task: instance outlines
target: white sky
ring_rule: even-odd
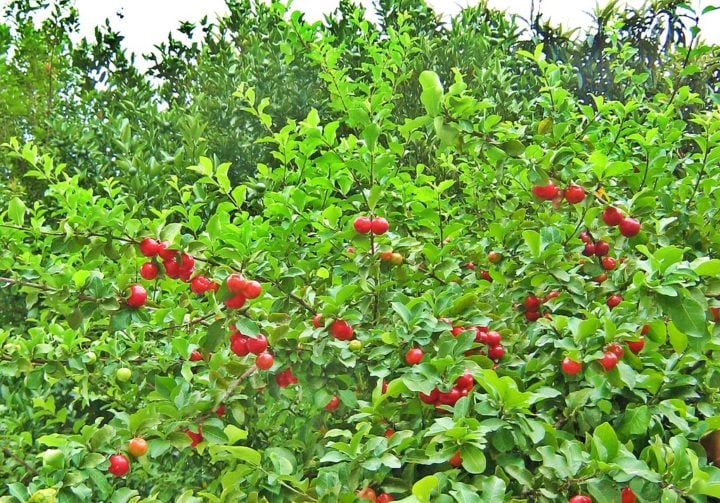
[[[166,40],[168,32],[177,28],[180,21],[197,21],[205,15],[212,17],[226,10],[224,0],[74,0],[80,14],[81,31],[83,35],[91,35],[95,26],[110,18],[111,24],[125,36],[124,47],[138,54],[150,51],[154,45]],[[567,28],[587,25],[592,21],[588,14],[598,3],[605,4],[605,0],[535,0],[536,5],[541,2],[543,16]],[[323,13],[331,11],[338,6],[339,0],[294,0],[293,7],[304,11],[310,20],[321,19]],[[720,45],[720,10],[705,15],[701,26],[703,39]],[[528,17],[531,0],[488,0],[490,6]],[[427,0],[439,12],[449,16],[455,13],[464,5],[476,4],[478,0]],[[689,3],[701,7],[720,4],[720,0],[695,0]],[[625,0],[621,3],[641,5],[643,0]],[[361,0],[369,8],[373,0]],[[123,20],[115,15],[120,11],[124,14]],[[4,5],[8,0],[0,0],[0,5]]]

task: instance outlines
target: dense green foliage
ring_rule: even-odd
[[[631,487],[641,502],[707,501],[720,496],[720,470],[709,464],[701,438],[720,427],[720,326],[712,308],[720,307],[720,113],[717,107],[718,48],[705,45],[689,31],[673,32],[687,11],[681,3],[636,12],[603,12],[599,32],[573,40],[537,22],[524,31],[510,18],[482,6],[465,10],[446,27],[419,1],[380,0],[377,25],[365,20],[363,11],[346,2],[324,23],[308,23],[280,3],[229,2],[230,15],[215,23],[183,24],[181,37],[202,30],[200,43],[169,38],[144,74],[122,50],[110,26],[97,28],[96,40],[70,43],[78,21],[69,1],[61,0],[41,27],[34,24],[34,0],[13,0],[0,27],[0,501],[354,501],[358,490],[369,486],[400,501],[565,501],[582,492],[598,503],[619,502],[622,488]],[[194,294],[187,283],[170,277],[160,260],[160,276],[152,282],[138,277],[144,261],[137,244],[146,236],[168,241],[173,248],[195,257],[195,269],[220,285],[219,290]],[[267,334],[275,363],[268,371],[256,368],[254,355],[239,356],[230,349],[231,326],[252,337]],[[148,455],[130,459],[130,473],[118,479],[108,473],[108,458],[140,435],[150,443]],[[262,283],[263,293],[240,309],[230,309],[227,279],[233,272]],[[454,381],[469,370],[476,384],[467,396],[438,407],[424,403],[419,393],[448,392]],[[579,184],[588,194],[576,205],[561,198],[549,202],[532,195],[534,186]],[[609,255],[617,259],[604,281],[600,257],[583,256],[582,230],[610,245]],[[600,215],[609,204],[642,223],[639,235],[624,237]],[[500,333],[505,354],[493,359],[474,331],[451,331],[453,326],[486,326]],[[384,217],[391,223],[389,233],[370,235],[356,233],[352,222],[361,215]],[[127,304],[129,286],[140,283],[149,291],[147,305],[135,309]],[[610,371],[599,363],[609,344],[620,343],[625,353]],[[354,329],[353,342],[330,335],[332,320],[345,319]],[[670,11],[672,33],[685,33],[669,43],[664,30],[648,20]],[[530,294],[543,298],[538,321],[522,306]],[[584,362],[576,376],[560,370],[564,357]],[[406,363],[406,351],[423,347],[424,357],[418,366]],[[203,441],[192,446],[186,431],[202,427]],[[383,251],[400,254],[395,263],[378,257]],[[628,346],[643,337],[646,345],[637,354]],[[623,295],[618,306],[607,307],[611,294]],[[325,410],[334,395],[340,407]],[[448,463],[459,450],[461,463]]]

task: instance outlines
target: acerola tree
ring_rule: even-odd
[[[101,178],[93,188],[35,144],[8,139],[3,152],[46,188],[42,202],[14,195],[0,214],[0,285],[23,300],[25,324],[1,326],[2,500],[115,501],[354,501],[357,497],[379,501],[596,501],[703,501],[720,496],[720,473],[707,434],[720,426],[717,306],[720,287],[717,221],[720,204],[720,112],[707,106],[678,78],[672,93],[646,97],[643,77],[628,78],[625,99],[584,101],[573,94],[573,68],[546,60],[540,46],[530,52],[513,45],[512,59],[523,62],[529,80],[540,82],[538,95],[516,95],[501,103],[473,92],[460,68],[447,75],[412,66],[424,41],[411,35],[411,17],[400,10],[383,38],[361,15],[350,19],[363,59],[343,59],[345,46],[294,14],[283,20],[280,51],[286,65],[311,60],[328,96],[323,108],[277,123],[249,83],[235,91],[241,110],[265,131],[255,139],[270,148],[272,161],[258,163],[256,175],[241,184],[230,181],[228,163],[202,156],[181,177],[161,181],[174,196],[168,207],[150,206],[134,191],[121,190],[114,178]],[[396,104],[416,96],[416,114],[394,117]]]

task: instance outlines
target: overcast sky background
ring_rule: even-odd
[[[94,27],[109,17],[112,25],[125,36],[124,47],[139,55],[152,50],[153,46],[167,39],[167,34],[178,27],[180,21],[197,21],[205,15],[212,17],[227,10],[223,0],[75,0],[80,16],[82,35],[92,36]],[[587,13],[592,11],[597,3],[606,4],[606,0],[541,0],[543,16],[566,27],[585,27],[592,21]],[[305,12],[309,20],[320,20],[323,14],[331,11],[337,7],[339,0],[294,0],[293,7]],[[720,10],[705,15],[701,26],[703,38],[713,43],[720,44]],[[489,5],[528,18],[531,0],[489,0]],[[436,11],[448,16],[458,12],[463,6],[476,4],[478,0],[426,0]],[[693,0],[691,4],[700,8],[710,5],[720,5],[720,0]],[[642,5],[642,0],[626,0],[622,2],[636,6]],[[361,0],[369,8],[373,0]],[[125,15],[122,19],[115,14],[120,11]],[[7,0],[0,0],[0,5],[4,5]]]

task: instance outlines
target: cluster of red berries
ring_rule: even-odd
[[[259,334],[255,337],[245,335],[238,331],[234,325],[230,325],[231,332],[230,339],[230,350],[237,355],[242,357],[251,353],[256,355],[255,365],[262,370],[266,370],[272,367],[274,362],[274,358],[272,354],[266,351],[268,347],[268,340],[263,334]]]
[[[621,497],[620,499],[621,503],[636,503],[636,496],[633,490],[629,487],[626,487],[621,490]],[[592,498],[588,496],[579,494],[571,497],[568,501],[568,503],[593,503]]]
[[[497,363],[505,355],[505,348],[501,345],[502,337],[498,331],[490,331],[488,326],[469,326],[453,325],[451,332],[454,338],[465,332],[470,331],[474,332],[475,337],[474,342],[480,344],[485,344],[487,347],[487,356]],[[475,354],[485,354],[484,349],[469,349],[465,354],[468,356]],[[442,318],[439,320],[452,325],[452,321],[446,318]]]
[[[298,383],[298,379],[293,373],[291,368],[288,368],[280,372],[275,375],[275,380],[278,386],[282,388],[289,386],[289,385]]]
[[[440,391],[438,387],[433,388],[429,395],[419,391],[419,399],[425,403],[434,405],[437,407],[441,405],[454,405],[462,397],[467,396],[474,386],[474,379],[471,372],[467,371],[457,378],[453,386],[449,391],[445,392]]]
[[[533,186],[533,193],[538,197],[545,200],[553,200],[558,197],[562,198],[564,196],[568,203],[575,204],[582,202],[585,197],[585,192],[584,188],[575,184],[571,184],[562,192],[551,180],[545,185],[537,185]]]
[[[542,316],[540,309],[543,304],[559,296],[561,291],[553,290],[544,297],[542,299],[532,294],[528,295],[522,305],[526,320],[532,322],[537,320]],[[547,312],[545,316],[548,316]]]
[[[617,342],[612,342],[606,345],[603,355],[598,361],[603,368],[607,371],[612,370],[623,357],[625,353],[623,346]],[[641,352],[645,344],[644,336],[648,333],[650,329],[649,325],[644,325],[641,330],[641,334],[637,340],[627,341],[626,343],[631,352],[637,354]],[[577,375],[582,369],[582,362],[566,357],[562,362],[561,367],[564,373],[568,375]]]
[[[376,235],[380,235],[383,234],[389,230],[389,223],[384,217],[373,217],[369,218],[364,216],[359,216],[354,220],[353,227],[358,233],[365,234],[371,232]]]
[[[211,290],[217,291],[219,285],[215,283],[203,276],[199,275],[191,279],[195,268],[195,259],[186,253],[174,249],[168,248],[169,242],[160,242],[151,238],[144,238],[139,244],[139,250],[145,256],[151,258],[159,257],[162,261],[165,272],[167,276],[173,279],[179,279],[190,283],[191,288],[194,293],[201,294]],[[155,279],[158,275],[160,271],[158,263],[154,260],[143,264],[140,269],[140,274],[144,279],[149,280]]]
[[[370,487],[366,487],[358,491],[357,498],[361,500],[365,500],[377,503],[388,503],[394,501],[394,497],[388,493],[384,493],[376,494],[375,490]]]
[[[626,237],[632,237],[640,233],[641,225],[639,221],[631,217],[627,217],[617,208],[613,206],[608,206],[604,211],[602,215],[602,219],[608,226],[618,226],[622,235]]]

